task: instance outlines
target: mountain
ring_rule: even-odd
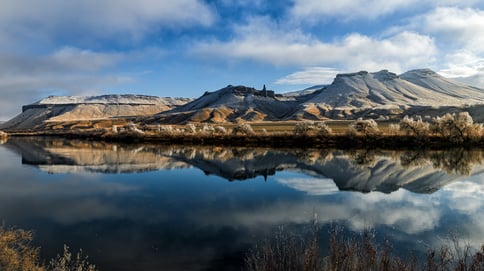
[[[409,71],[400,75],[400,78],[419,86],[432,90],[438,93],[459,99],[462,101],[468,101],[468,103],[480,103],[484,102],[484,90],[475,87],[469,86],[459,82],[452,80],[446,78],[429,69],[418,69]]]
[[[213,92],[207,92],[196,100],[167,112],[163,112],[147,119],[145,123],[160,123],[217,122],[298,120],[305,119],[319,120],[332,119],[354,119],[360,117],[378,119],[399,119],[406,115],[438,116],[450,112],[469,111],[476,120],[484,120],[484,106],[484,90],[466,85],[443,77],[428,69],[417,69],[398,75],[387,70],[371,73],[364,71],[345,74],[338,74],[331,85],[317,85],[304,90],[275,95],[271,90],[264,93],[260,90],[243,86],[229,86]]]
[[[316,85],[300,90],[283,93],[282,96],[287,97],[296,97],[311,94],[318,90],[328,86],[326,85]]]
[[[428,69],[420,69],[407,72],[399,76],[386,70],[373,73],[362,71],[356,73],[338,74],[332,84],[317,91],[302,104],[295,115],[299,116],[303,114],[310,115],[314,118],[333,118],[337,119],[360,116],[381,117],[406,114],[413,114],[413,109],[445,107],[460,107],[472,104],[482,104],[484,100],[484,90],[466,85],[443,77]]]
[[[161,123],[180,124],[191,122],[208,122],[212,123],[274,121],[309,119],[313,120],[370,118],[383,120],[390,119],[398,120],[407,115],[420,115],[428,118],[454,112],[468,111],[476,121],[484,122],[484,90],[466,85],[446,78],[428,69],[410,70],[400,75],[384,70],[372,73],[364,71],[337,75],[331,85],[318,85],[304,90],[282,94],[264,88],[260,90],[251,87],[230,85],[224,88],[211,92],[206,92],[197,99],[177,98],[165,98],[137,95],[109,95],[90,97],[59,97],[53,96],[23,107],[22,113],[6,123],[0,124],[0,129],[13,130],[72,129],[72,124],[76,127],[110,127],[117,124],[113,120],[129,119],[144,124],[157,124]],[[111,120],[111,123],[76,125],[74,122],[88,121]]]
[[[17,130],[34,129],[40,126],[45,122],[55,122],[78,121],[106,119],[112,118],[133,117],[151,115],[168,110],[192,100],[185,98],[162,98],[153,96],[139,95],[128,95],[113,95],[91,96],[84,97],[80,96],[50,96],[37,102],[22,107],[22,113],[7,122],[0,124],[0,129],[11,130]]]
[[[163,123],[211,122],[216,123],[231,121],[233,122],[242,121],[264,121],[262,120],[275,121],[285,119],[287,115],[293,111],[298,102],[296,98],[290,101],[281,99],[283,97],[275,94],[272,90],[258,90],[250,87],[230,85],[226,87],[213,92],[207,92],[197,99],[193,101],[169,111],[162,112],[145,120],[145,122],[150,123],[158,122]]]

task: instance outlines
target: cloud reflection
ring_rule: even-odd
[[[390,234],[401,242],[438,245],[451,230],[458,229],[459,236],[471,240],[473,245],[484,243],[484,188],[483,175],[477,174],[471,177],[448,175],[428,162],[419,162],[417,166],[401,165],[402,154],[398,152],[378,152],[371,154],[371,165],[359,163],[363,151],[357,155],[341,151],[330,151],[330,155],[322,155],[320,151],[298,150],[297,154],[282,150],[235,148],[223,148],[207,149],[195,147],[181,150],[175,147],[147,146],[113,146],[100,144],[89,152],[93,144],[81,149],[82,144],[76,143],[74,148],[52,144],[47,147],[0,146],[0,218],[8,224],[32,226],[43,240],[49,240],[44,246],[49,249],[67,242],[80,246],[102,265],[109,266],[118,263],[113,269],[133,269],[135,261],[148,269],[176,269],[182,265],[186,271],[233,264],[222,261],[241,253],[260,240],[271,236],[278,225],[307,225],[315,211],[321,225],[339,223],[354,231],[360,231],[367,227],[378,228],[383,235]],[[231,174],[233,168],[241,172],[254,169],[273,168],[275,176],[268,176],[266,183],[259,178],[242,182],[228,182],[195,169],[189,170],[186,165],[195,165],[201,169],[223,169],[220,174]],[[94,172],[111,172],[115,171],[63,170],[63,166],[85,168],[102,166],[106,160],[112,165],[124,163],[138,170],[147,164],[152,171],[135,174],[102,174]],[[373,187],[383,190],[384,184],[391,188],[392,193],[338,191],[342,188],[355,187],[365,181]],[[20,154],[29,161],[52,161],[34,167],[22,165]],[[154,170],[152,165],[173,169],[180,161],[184,164],[183,170]],[[411,192],[423,190],[418,185],[437,188],[430,194]],[[41,170],[55,165],[59,169],[53,175]],[[479,172],[480,164],[472,166],[474,174]],[[350,157],[359,157],[357,161]]]

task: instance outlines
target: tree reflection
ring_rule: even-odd
[[[436,169],[445,171],[448,174],[466,175],[467,176],[471,174],[475,164],[482,164],[483,155],[481,150],[476,149],[452,148],[453,149],[427,151],[419,150],[406,151],[402,152],[400,159],[402,166],[407,168],[416,167],[420,167],[429,163]]]
[[[72,140],[49,138],[36,138],[32,139],[11,139],[4,146],[22,154],[22,163],[38,166],[41,169],[53,173],[80,172],[84,171],[112,174],[164,170],[191,167],[197,168],[209,175],[216,175],[229,180],[247,180],[262,176],[266,179],[280,171],[292,170],[318,178],[332,179],[339,189],[357,191],[378,191],[390,193],[404,187],[418,193],[428,193],[436,191],[445,185],[456,180],[461,176],[484,172],[484,167],[476,166],[482,164],[483,156],[482,151],[478,149],[455,148],[443,150],[399,150],[355,149],[343,150],[310,148],[306,149],[290,148],[261,148],[226,146],[199,146],[167,145],[151,143],[135,143],[127,144],[80,140]]]

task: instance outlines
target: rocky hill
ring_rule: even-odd
[[[450,108],[480,104],[484,103],[484,90],[466,85],[443,77],[428,69],[420,69],[407,72],[399,76],[386,70],[373,73],[363,71],[355,73],[337,75],[332,84],[319,90],[311,97],[301,104],[301,107],[295,115],[299,116],[305,114],[317,119],[325,118],[340,119],[364,116],[375,118],[383,118],[395,115],[400,116],[404,114],[412,115],[417,112],[432,109],[438,114]]]
[[[34,129],[46,122],[59,122],[89,120],[107,119],[112,118],[135,117],[151,115],[164,111],[169,110],[177,106],[182,105],[192,100],[185,98],[162,98],[153,96],[137,95],[104,95],[100,96],[90,96],[86,97],[74,96],[50,96],[37,102],[22,107],[22,113],[10,120],[0,125],[0,129],[9,130],[23,130]]]
[[[266,90],[258,90],[250,87],[230,85],[214,92],[207,92],[197,99],[191,102],[172,110],[160,113],[146,120],[147,123],[155,122],[168,123],[207,122],[217,123],[231,121],[231,122],[244,121],[276,121],[286,119],[295,109],[299,101],[296,99],[286,100],[280,95],[275,95],[274,91]]]
[[[208,122],[212,123],[274,121],[310,119],[314,120],[337,119],[355,119],[359,117],[385,120],[390,119],[400,119],[406,115],[439,116],[449,112],[468,111],[476,121],[484,122],[484,90],[466,85],[443,77],[428,69],[420,69],[406,72],[400,75],[384,70],[372,73],[364,71],[337,75],[331,85],[319,85],[300,91],[278,95],[274,91],[265,89],[259,90],[251,87],[230,85],[224,88],[211,92],[206,92],[197,99],[175,98],[165,98],[137,95],[109,95],[90,97],[58,97],[52,96],[32,104],[24,106],[22,113],[6,123],[0,124],[0,129],[13,130],[47,129],[45,123],[124,118],[135,119],[142,124],[182,124],[190,122]]]
[[[243,86],[229,86],[213,92],[207,92],[198,99],[170,111],[164,112],[147,118],[145,123],[175,123],[202,122],[273,121],[310,119],[314,120],[337,119],[355,119],[359,117],[378,119],[399,119],[406,115],[440,116],[448,112],[469,111],[477,121],[484,121],[484,90],[466,85],[443,77],[428,69],[419,69],[410,71],[400,75],[384,70],[372,73],[364,71],[337,75],[331,85],[319,85],[303,90],[278,95],[272,92],[266,92]]]

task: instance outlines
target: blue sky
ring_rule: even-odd
[[[54,0],[2,0],[0,12],[0,119],[7,119],[20,112],[21,105],[30,103],[49,95],[88,95],[118,93],[130,93],[163,96],[197,97],[206,91],[217,90],[229,84],[260,87],[264,84],[280,93],[319,84],[330,83],[337,73],[364,70],[371,72],[386,69],[398,73],[417,68],[430,68],[442,74],[484,88],[484,2],[475,0],[341,0],[337,1],[299,0],[266,1],[258,0],[90,0],[76,1]]]

